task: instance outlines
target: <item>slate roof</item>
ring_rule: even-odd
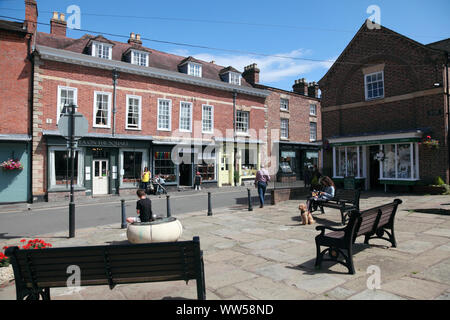
[[[121,42],[109,40],[101,36],[96,36],[88,34],[83,35],[80,39],[75,39],[62,36],[57,36],[42,32],[37,32],[37,44],[40,45],[57,49],[61,49],[77,53],[86,53],[86,49],[91,41],[102,41],[103,38],[109,43],[114,45],[112,51],[112,60],[123,61],[123,56],[130,48],[134,48],[138,50],[146,51],[150,53],[149,60],[149,67],[157,68],[175,72],[179,72],[179,65],[189,61],[191,61],[202,64],[202,78],[221,81],[220,72],[225,67],[216,64],[196,59],[192,57],[185,57],[160,51],[135,44],[130,44],[126,42]],[[253,87],[242,78],[241,87]]]
[[[0,29],[16,32],[25,33],[27,33],[27,31],[23,23],[4,20],[0,20]]]
[[[445,51],[450,53],[450,38],[449,38],[442,40],[428,44],[426,46],[431,48]]]

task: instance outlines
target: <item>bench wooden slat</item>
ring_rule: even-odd
[[[205,299],[205,292],[203,258],[198,237],[194,237],[193,241],[188,241],[127,245],[93,246],[88,247],[56,248],[33,250],[21,250],[17,247],[8,248],[6,253],[11,259],[16,280],[17,299],[22,299],[28,297],[35,299],[41,295],[49,300],[49,291],[43,292],[44,288],[66,286],[67,279],[72,275],[67,273],[67,267],[71,265],[79,266],[81,272],[80,277],[81,285],[95,285],[108,284],[112,289],[115,284],[122,283],[150,282],[155,281],[189,280],[195,279],[197,283],[197,293],[199,299]]]

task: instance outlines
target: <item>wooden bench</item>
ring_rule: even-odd
[[[6,250],[6,254],[10,259],[14,271],[17,300],[40,300],[50,300],[50,288],[59,287],[67,287],[67,280],[72,274],[68,272],[68,266],[78,266],[80,271],[80,286],[107,285],[112,289],[118,284],[124,284],[182,280],[187,282],[195,278],[197,287],[197,297],[202,300],[206,299],[203,254],[201,250],[199,237],[194,237],[192,241],[153,243],[140,244],[53,248],[34,250],[24,250],[17,247],[11,247]]]
[[[333,199],[327,201],[323,200],[317,201],[317,206],[321,211],[323,215],[324,211],[324,207],[334,208],[340,210],[341,216],[341,222],[343,226],[348,219],[348,214],[353,210],[359,210],[360,193],[359,189],[354,190],[336,189],[335,195]]]
[[[350,213],[350,218],[348,224],[343,228],[336,228],[324,226],[319,226],[315,229],[322,232],[315,238],[317,253],[315,267],[320,269],[322,261],[333,261],[342,264],[348,268],[350,274],[355,274],[352,256],[352,247],[357,237],[361,236],[365,236],[364,244],[368,244],[370,239],[379,238],[389,241],[396,248],[396,241],[394,231],[394,220],[398,205],[402,203],[401,199],[396,199],[391,203],[373,208],[360,212],[355,210]],[[327,252],[330,259],[323,259]],[[328,247],[321,252],[321,246]],[[342,255],[343,261],[337,259]],[[333,231],[325,234],[325,230]],[[388,237],[383,237],[386,233]]]

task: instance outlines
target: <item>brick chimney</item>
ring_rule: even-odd
[[[305,79],[306,78],[300,78],[302,79],[295,80],[295,82],[293,86],[292,87],[294,92],[304,95],[308,95],[308,85]]]
[[[65,20],[65,14],[56,12],[53,12],[53,16],[51,20],[50,21],[50,33],[53,35],[66,37],[67,22]]]
[[[141,37],[140,34],[136,34],[133,32],[131,32],[130,35],[130,37],[128,41],[129,44],[135,44],[142,45]]]
[[[35,0],[25,0],[25,24],[28,32],[33,33],[36,31],[37,25],[37,21],[38,13],[37,4]]]
[[[244,72],[242,73],[242,77],[249,83],[253,85],[259,83],[259,76],[260,70],[255,63],[252,64],[245,67],[244,68]]]
[[[315,81],[313,82],[308,84],[308,96],[316,98],[318,98],[318,91],[319,87],[317,83]]]

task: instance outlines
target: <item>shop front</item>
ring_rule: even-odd
[[[21,202],[31,202],[30,177],[30,144],[31,138],[27,135],[0,135],[0,203]]]
[[[186,187],[193,187],[195,174],[199,172],[202,177],[202,183],[205,187],[212,186],[217,186],[218,176],[216,146],[215,144],[192,144],[188,143],[166,144],[156,141],[154,141],[152,149],[153,163],[152,167],[154,175],[158,175],[164,179],[167,186]]]
[[[419,130],[414,132],[393,134],[366,136],[347,138],[338,138],[329,140],[331,146],[333,155],[333,180],[339,184],[347,177],[351,177],[355,179],[356,186],[366,190],[371,189],[387,189],[387,185],[414,185],[420,180],[419,171],[419,143],[423,134]]]
[[[279,147],[279,169],[277,177],[278,181],[283,182],[294,182],[298,180],[304,180],[305,170],[311,170],[314,165],[319,166],[319,149],[320,147],[318,143],[312,143],[280,142]]]
[[[149,153],[151,142],[147,140],[115,139],[107,138],[87,137],[79,140],[75,153],[74,172],[74,190],[78,195],[93,196],[98,196],[110,194],[121,194],[134,193],[139,186],[142,172],[149,163]],[[71,172],[70,167],[70,153],[67,147],[66,140],[59,136],[47,136],[47,163],[48,167],[47,174],[47,193],[49,201],[66,196],[70,189]]]

